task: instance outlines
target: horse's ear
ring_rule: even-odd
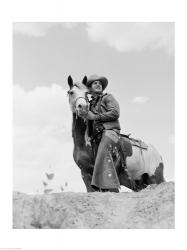
[[[70,88],[71,89],[73,85],[73,80],[70,74],[68,77],[68,84]]]
[[[87,76],[84,76],[83,81],[82,79],[82,83],[86,86],[87,82]]]

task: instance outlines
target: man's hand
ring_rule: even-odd
[[[87,119],[91,120],[95,120],[96,116],[93,112],[89,111],[86,117]]]

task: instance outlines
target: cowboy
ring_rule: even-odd
[[[118,143],[119,139],[120,128],[119,117],[120,113],[119,106],[118,102],[116,100],[111,94],[103,93],[108,84],[107,77],[93,75],[88,78],[87,83],[88,90],[92,97],[90,104],[90,109],[87,114],[87,119],[92,122],[92,136],[91,134],[92,141],[92,145],[95,156],[95,161],[92,179],[91,185],[95,190],[106,191],[111,191],[118,192],[120,185],[114,164],[112,155],[117,148]]]

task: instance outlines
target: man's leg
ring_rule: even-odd
[[[95,162],[93,174],[92,181],[91,185],[97,187],[101,189],[111,189],[115,190],[119,188],[120,184],[118,178],[113,161],[112,156],[112,152],[114,147],[116,146],[119,139],[117,133],[111,130],[104,130],[102,136],[101,141],[99,145]]]

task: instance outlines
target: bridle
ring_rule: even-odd
[[[83,99],[84,99],[87,105],[87,106],[88,107],[89,103],[89,100],[87,95],[88,95],[87,91],[85,94],[86,94],[86,97],[77,97],[72,105],[75,110],[76,114],[76,120],[78,116],[78,111],[76,109],[76,105],[78,100]],[[67,92],[69,96],[70,99],[69,91]],[[88,112],[89,111],[88,108],[87,107],[87,111]]]
[[[84,99],[85,100],[87,105],[88,105],[88,98],[86,97],[87,98],[83,97],[80,97],[76,98],[74,103],[73,106],[75,108],[76,108],[76,104],[79,99]]]

